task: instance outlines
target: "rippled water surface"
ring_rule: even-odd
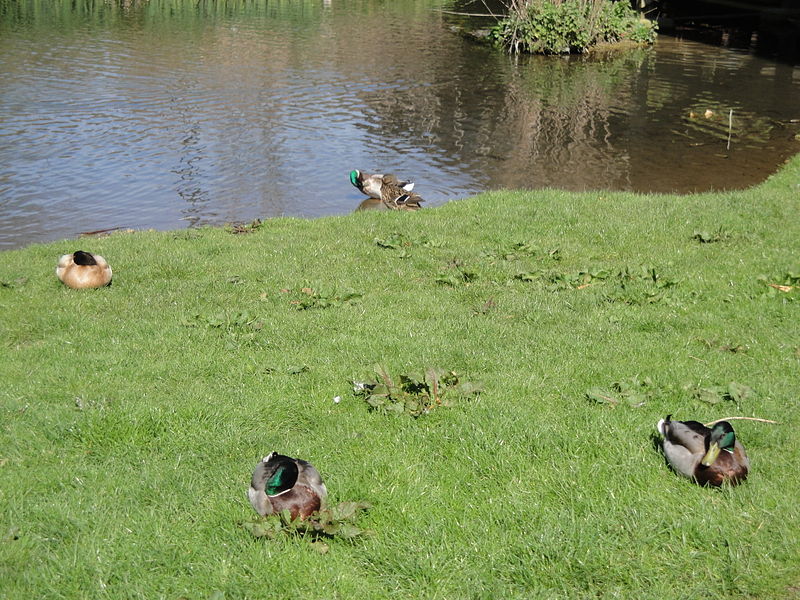
[[[364,198],[348,182],[349,169],[391,171],[417,182],[416,190],[432,205],[500,187],[689,191],[744,187],[762,180],[800,148],[800,69],[735,51],[664,37],[652,48],[593,58],[514,58],[468,41],[453,31],[454,17],[437,10],[450,4],[433,0],[305,0],[214,3],[161,0],[127,7],[110,3],[21,1],[0,3],[0,249],[117,227],[169,229],[282,215],[310,217],[353,212]]]

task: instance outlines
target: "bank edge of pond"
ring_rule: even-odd
[[[675,202],[684,202],[695,196],[711,196],[723,194],[727,195],[739,193],[765,193],[769,191],[785,191],[800,194],[800,153],[788,159],[773,175],[762,182],[746,189],[716,192],[704,192],[686,195],[674,194]],[[35,246],[47,246],[63,244],[91,246],[97,239],[129,235],[145,231],[156,232],[157,230],[138,230],[133,228],[112,228],[100,231],[98,235],[89,235],[46,242],[39,242],[20,248],[2,251],[1,255],[22,251]],[[502,192],[526,203],[552,193],[553,189],[535,190],[513,190],[509,189]],[[451,201],[439,207],[424,208],[422,212],[436,211],[451,206],[454,202],[461,203],[473,199],[478,203],[475,210],[482,211],[481,204],[486,197],[497,192],[487,191],[473,196]],[[568,195],[599,194],[606,196],[631,196],[658,197],[671,196],[667,194],[642,194],[602,190],[582,192],[562,192]],[[248,233],[252,228],[252,224],[239,222],[216,226],[204,226],[214,228],[229,229],[236,233]],[[316,221],[336,220],[374,212],[367,210],[345,215],[321,217],[311,220]],[[301,222],[307,220],[297,217],[277,217],[264,220],[264,222],[284,221]],[[163,233],[190,232],[194,229],[184,230],[158,230]],[[387,211],[376,211],[383,213]]]
[[[800,155],[766,182],[749,190],[681,196],[548,190],[491,192],[438,208],[409,213],[383,212],[312,220],[275,218],[250,234],[233,234],[222,228],[112,235],[79,243],[112,259],[118,280],[111,288],[78,292],[61,287],[53,273],[57,251],[76,249],[75,241],[37,245],[5,255],[0,265],[4,314],[7,427],[0,434],[7,447],[1,473],[7,508],[8,595],[46,597],[54,585],[76,595],[112,573],[111,595],[211,595],[216,588],[241,598],[252,590],[253,565],[278,587],[277,596],[312,599],[352,585],[350,597],[424,597],[436,589],[442,597],[513,596],[523,589],[579,597],[592,576],[592,591],[642,598],[667,596],[679,571],[688,598],[715,587],[720,572],[738,583],[725,597],[779,597],[797,571],[797,506],[783,492],[797,485],[797,439],[791,433],[796,385],[797,305],[782,301],[790,295],[755,281],[762,267],[774,275],[797,259],[799,175]],[[253,463],[269,449],[265,444],[315,462],[336,500],[367,500],[375,506],[363,521],[377,536],[352,545],[335,539],[322,559],[302,539],[256,540],[238,524],[252,515],[245,493]],[[666,467],[648,438],[657,419],[675,409],[684,418],[722,417],[735,412],[779,420],[785,425],[737,424],[754,463],[746,484],[719,494],[683,481]],[[380,359],[394,376],[434,364],[486,383],[482,397],[415,419],[377,414],[351,396],[351,381]],[[629,304],[633,296],[605,297],[611,284],[591,267],[639,267],[646,261],[677,284],[660,300]],[[685,381],[748,385],[758,393],[737,403],[699,401],[680,387]],[[632,377],[643,390],[642,403],[603,404],[583,397],[586,390]],[[570,275],[588,266],[589,285],[530,280],[540,267]],[[737,539],[736,561],[728,544],[710,543],[701,534],[687,544],[684,533],[710,531],[719,539]],[[397,556],[437,556],[437,565],[420,575],[417,560],[397,563]],[[718,242],[692,239],[695,228],[724,226]],[[96,540],[114,540],[113,553],[99,565]],[[30,494],[31,472],[51,486],[48,494]],[[636,548],[636,561],[618,560],[625,548]],[[119,480],[144,483],[123,494]],[[520,565],[498,577],[498,564]],[[655,286],[638,276],[630,288]],[[692,569],[702,548],[704,569]],[[350,301],[346,287],[363,295]],[[366,561],[375,576],[363,577]]]

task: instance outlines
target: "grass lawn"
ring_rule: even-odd
[[[413,213],[371,212],[318,220],[276,219],[241,235],[222,228],[123,234],[39,245],[0,254],[0,598],[256,599],[261,598],[800,598],[800,442],[797,437],[800,357],[800,155],[766,183],[750,190],[687,196],[504,190]],[[272,450],[311,461],[324,477],[332,503],[354,500],[373,504],[357,523],[375,532],[369,537],[329,539],[327,554],[299,535],[256,538],[241,525],[255,516],[245,494],[255,462]],[[669,413],[682,420],[754,415],[781,423],[732,422],[752,461],[749,480],[737,488],[703,489],[671,472],[654,445],[655,423]],[[376,412],[354,395],[351,381],[369,377],[377,362],[395,377],[437,366],[484,385],[482,393],[416,417]],[[53,275],[58,255],[79,249],[101,253],[114,268],[113,286],[97,290],[67,290]]]

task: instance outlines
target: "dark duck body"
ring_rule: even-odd
[[[662,444],[665,457],[675,471],[701,485],[718,487],[727,482],[733,486],[746,480],[749,469],[749,460],[742,445],[736,438],[732,426],[726,421],[718,422],[710,428],[697,421],[673,421],[670,415],[658,422],[657,429],[664,437]]]
[[[299,518],[303,519],[322,508],[327,496],[327,490],[318,471],[308,462],[272,452],[257,465],[253,473],[248,494],[252,507],[262,516],[280,513],[287,509],[293,520]]]

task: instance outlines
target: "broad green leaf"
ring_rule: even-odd
[[[723,395],[719,388],[698,388],[695,392],[695,397],[700,400],[707,403],[712,404],[716,404],[721,402],[723,398]]]
[[[332,516],[341,520],[353,518],[356,514],[358,509],[357,503],[353,502],[342,502],[331,509]]]
[[[323,525],[322,530],[326,534],[332,536],[336,535],[340,530],[342,526],[339,522],[328,522]]]
[[[369,395],[366,400],[367,403],[374,408],[378,408],[386,402],[385,397],[373,395]]]
[[[727,390],[727,395],[734,401],[738,403],[743,401],[754,394],[754,390],[748,386],[734,382],[729,382]]]
[[[348,538],[352,538],[356,537],[362,533],[362,530],[356,526],[350,523],[342,523],[339,527],[338,533],[341,537]]]
[[[592,388],[584,393],[588,399],[601,404],[607,404],[616,405],[620,402],[613,394],[608,391],[601,388]]]

